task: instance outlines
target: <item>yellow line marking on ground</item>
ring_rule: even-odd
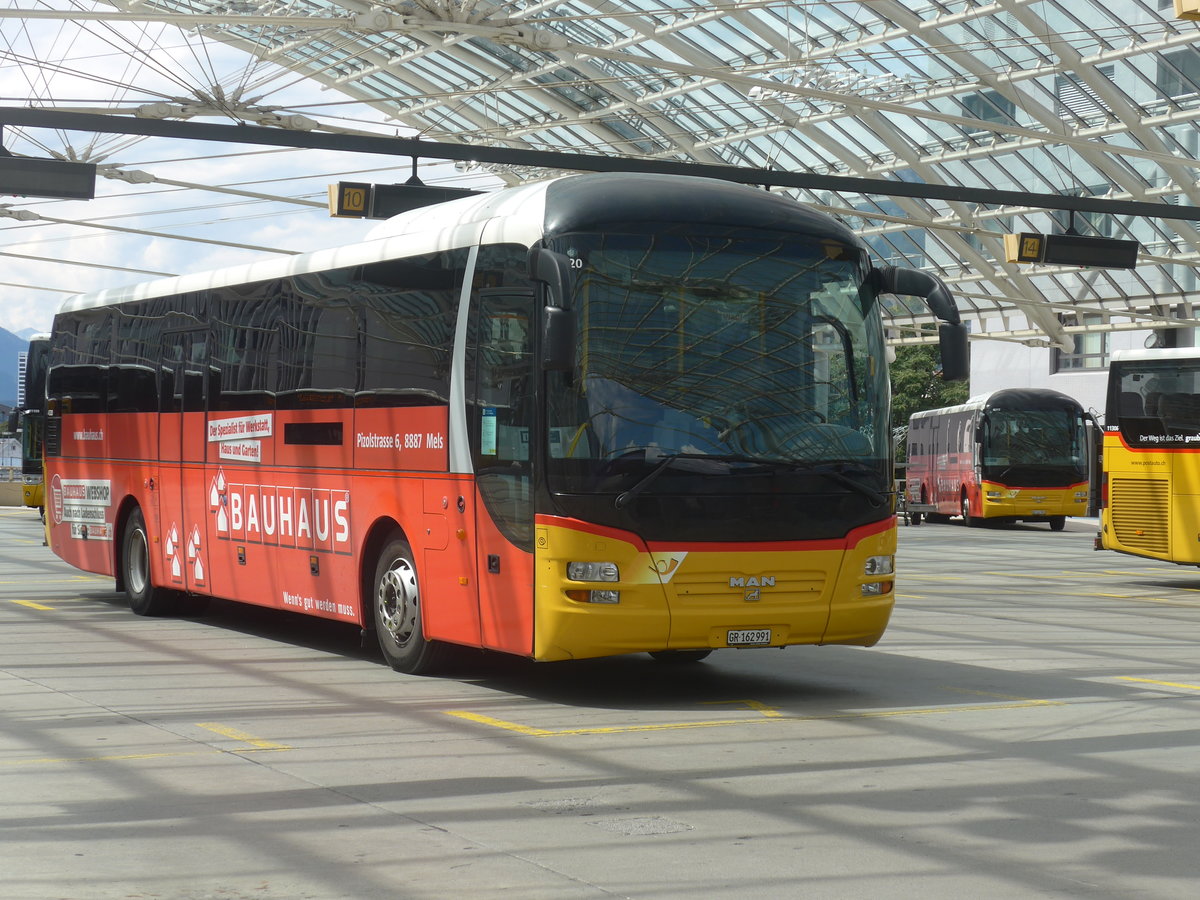
[[[267,750],[291,750],[288,746],[257,738],[244,732],[216,723],[196,723],[198,727],[203,728],[230,739],[245,742],[258,749]]]
[[[46,611],[53,611],[54,607],[43,605],[33,601],[23,600],[12,600],[9,602],[27,607],[32,609]]]
[[[1036,701],[1018,696],[986,691],[955,687],[946,685],[943,689],[955,693],[965,694],[973,696],[988,697],[1008,702],[1027,703],[1037,703],[1055,705],[1063,705],[1062,701]]]
[[[1078,576],[1068,572],[1052,573],[1023,572],[1005,571],[983,572],[982,574],[991,576],[1021,578],[1043,578],[1050,579],[1075,578]]]
[[[1150,684],[1160,686],[1178,688],[1194,691],[1200,691],[1200,685],[1157,680],[1127,676],[1119,676],[1117,680],[1139,683]]]
[[[1103,570],[1102,574],[1113,575],[1129,576],[1148,577],[1153,575],[1164,574],[1162,573],[1153,573],[1147,570]]]
[[[173,758],[179,758],[228,753],[232,752],[238,755],[266,751],[292,750],[291,747],[253,738],[231,729],[223,729],[223,726],[209,724],[200,726],[237,740],[243,740],[254,746],[243,748],[237,748],[233,751],[216,748],[210,748],[187,750],[71,757],[43,757],[30,759],[0,760],[0,769],[21,766],[73,763],[134,761]]]
[[[86,575],[75,575],[71,577],[51,579],[33,577],[0,581],[0,585],[32,585],[90,582],[113,582],[111,576]]]
[[[1065,701],[1039,700],[1023,700],[1018,702],[893,710],[884,710],[801,716],[794,716],[778,713],[752,718],[619,726],[555,729],[537,728],[462,710],[446,710],[444,714],[480,724],[532,737],[552,737],[621,734],[704,728],[757,725],[784,721],[797,722],[868,719],[967,712],[1024,709],[1037,707],[1066,705]]]
[[[1149,597],[1126,594],[1100,593],[1064,593],[1063,596],[1080,597],[1095,597],[1109,599],[1115,599],[1136,602],[1150,603],[1188,608],[1194,608],[1200,606],[1200,602],[1175,600],[1164,598]]]
[[[548,736],[557,734],[558,732],[549,730],[530,727],[466,711],[446,711],[446,714],[466,720],[530,736]]]
[[[0,768],[44,764],[141,760],[169,758],[204,755],[222,752],[212,749],[199,751],[173,752],[169,751],[153,753],[109,755],[97,756],[67,757],[45,757],[32,759],[0,761]]]
[[[765,717],[777,718],[783,716],[776,707],[770,707],[758,701],[752,700],[733,700],[729,701],[712,701],[705,704],[708,705],[732,705],[739,704],[743,705],[749,709],[758,712]]]

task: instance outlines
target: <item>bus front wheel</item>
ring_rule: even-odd
[[[656,661],[671,664],[682,664],[699,662],[709,656],[712,651],[711,649],[697,649],[695,650],[675,650],[653,651],[648,654]]]
[[[982,523],[979,518],[972,515],[971,504],[968,496],[963,494],[961,500],[961,513],[964,523],[969,527],[977,527]]]
[[[121,546],[121,563],[124,588],[128,596],[130,608],[135,614],[145,616],[163,616],[175,611],[176,592],[154,586],[152,582],[150,548],[146,525],[140,508],[135,508],[129,515],[123,532]]]
[[[1050,530],[1057,532],[1062,531],[1065,529],[1066,516],[1053,516],[1048,519]]]
[[[374,579],[373,609],[374,623],[378,641],[384,658],[394,670],[410,674],[420,674],[434,669],[441,648],[439,644],[424,638],[419,582],[412,551],[407,541],[396,534],[387,541],[377,563]]]

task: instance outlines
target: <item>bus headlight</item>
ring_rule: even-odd
[[[607,562],[569,562],[567,566],[567,578],[573,581],[592,582],[619,582],[619,568],[615,563]]]
[[[607,583],[620,582],[619,567],[613,562],[569,562],[567,566],[567,578],[572,581],[581,582],[603,582]],[[579,602],[603,604],[615,604],[620,602],[620,591],[613,589],[592,589],[590,590],[567,590],[567,596]]]
[[[894,557],[889,555],[887,556],[872,556],[867,558],[864,567],[864,574],[868,576],[879,575],[889,575],[894,573]]]
[[[864,574],[868,577],[888,576],[894,574],[894,556],[887,555],[885,556],[872,556],[867,558],[864,565]],[[892,579],[861,584],[861,592],[863,596],[881,595],[889,592],[892,588]]]

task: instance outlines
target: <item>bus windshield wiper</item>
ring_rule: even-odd
[[[807,462],[796,460],[791,463],[795,468],[821,475],[832,481],[857,492],[871,500],[873,507],[886,503],[886,497],[873,488],[852,478],[843,471],[847,466],[853,466],[861,472],[875,474],[875,470],[857,460],[829,460],[818,462]],[[838,465],[842,468],[833,468]]]
[[[675,462],[679,460],[697,460],[723,463],[744,462],[760,465],[790,465],[790,461],[756,457],[735,454],[719,455],[680,452],[661,456],[650,470],[632,486],[618,495],[614,501],[615,508],[621,509],[627,506],[636,496],[642,492]]]
[[[653,467],[644,476],[628,489],[617,495],[614,501],[615,508],[623,509],[678,460],[701,460],[724,463],[749,463],[762,467],[763,472],[776,471],[780,468],[796,469],[815,473],[865,496],[876,506],[884,504],[887,498],[867,485],[863,484],[831,466],[859,465],[862,471],[874,471],[853,460],[833,460],[816,463],[799,460],[738,454],[719,454],[676,453],[660,456]]]

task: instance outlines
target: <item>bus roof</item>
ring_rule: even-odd
[[[1066,394],[1052,389],[1038,388],[1003,388],[973,397],[961,404],[953,406],[915,412],[910,416],[910,420],[924,417],[990,408],[1019,409],[1044,409],[1077,407],[1082,408],[1078,401]]]
[[[1180,348],[1158,348],[1146,349],[1142,348],[1117,350],[1112,353],[1111,362],[1117,362],[1136,360],[1148,361],[1153,360],[1192,359],[1200,358],[1200,348],[1194,347],[1182,347]]]
[[[59,309],[60,313],[116,304],[128,301],[256,282],[336,268],[379,262],[413,252],[412,237],[417,234],[429,245],[441,234],[446,249],[476,242],[485,223],[501,214],[519,219],[529,243],[537,239],[544,216],[544,197],[549,181],[459,199],[408,211],[383,221],[369,232],[366,239],[351,244],[196,273],[170,277],[68,297]]]
[[[486,237],[487,241],[531,246],[547,235],[591,228],[636,228],[642,223],[675,223],[697,230],[702,226],[760,228],[844,243],[866,253],[866,245],[846,225],[781,194],[723,180],[687,176],[615,172],[570,175],[406,211],[375,226],[364,240],[352,244],[197,273],[166,278],[67,298],[58,312],[65,313],[148,298],[175,295],[373,263],[418,254],[471,246]]]

